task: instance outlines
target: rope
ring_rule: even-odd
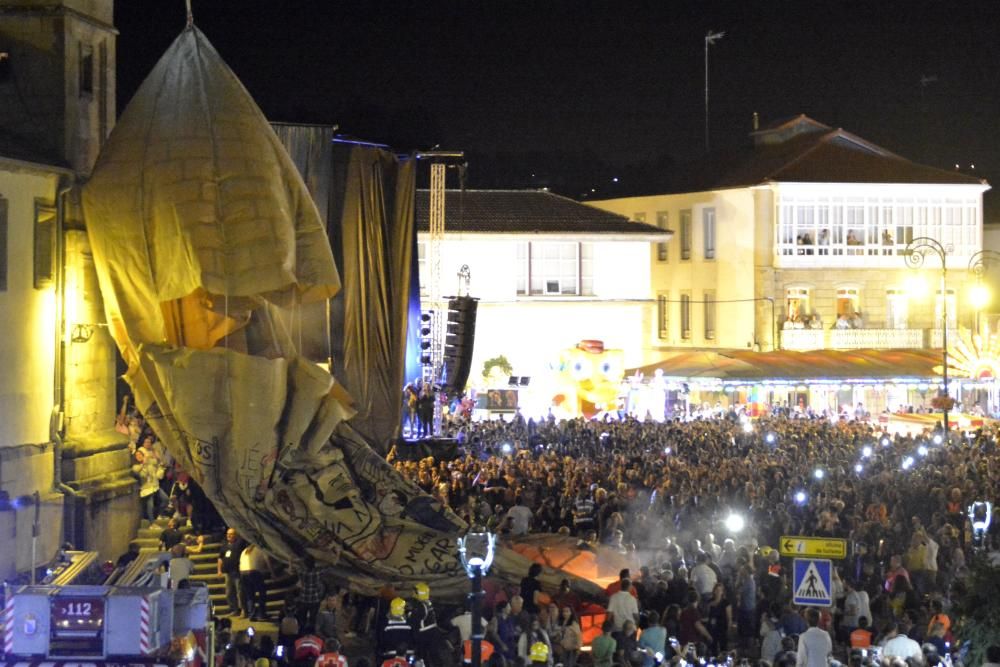
[[[187,28],[192,28],[194,22],[192,8],[191,4],[191,0],[185,0],[186,4],[186,24]]]

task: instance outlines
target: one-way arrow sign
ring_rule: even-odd
[[[795,536],[782,536],[779,542],[779,551],[782,556],[793,557],[815,557],[835,559],[844,559],[847,555],[847,543],[845,539]]]

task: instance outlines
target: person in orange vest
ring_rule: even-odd
[[[295,641],[293,659],[299,661],[310,659],[314,659],[320,656],[323,650],[324,643],[322,639],[314,635],[308,634],[301,637]]]
[[[315,667],[348,667],[348,662],[346,657],[340,654],[341,646],[339,641],[331,638],[326,640],[324,648],[325,652],[316,659]]]
[[[493,654],[495,649],[492,643],[484,639],[481,642],[481,664],[487,664],[487,663]],[[463,642],[463,664],[472,664],[472,645],[473,643],[471,639],[468,639]]]
[[[871,647],[872,643],[872,633],[868,630],[869,622],[867,616],[860,616],[858,620],[858,627],[850,633],[850,645],[852,649],[867,649]]]

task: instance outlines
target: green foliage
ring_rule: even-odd
[[[1000,645],[1000,604],[1000,567],[992,566],[985,557],[978,555],[971,562],[969,575],[965,581],[965,592],[955,599],[955,615],[960,624],[958,635],[963,642],[968,642],[970,647],[969,655],[964,661],[966,665],[979,665],[986,661],[986,649],[992,645]]]
[[[499,355],[499,356],[486,360],[483,368],[482,375],[484,379],[489,379],[490,376],[494,368],[498,369],[504,376],[510,376],[513,371],[513,367],[504,355]]]

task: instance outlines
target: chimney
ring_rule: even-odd
[[[759,116],[757,112],[753,112],[752,119],[752,131],[759,131]]]

